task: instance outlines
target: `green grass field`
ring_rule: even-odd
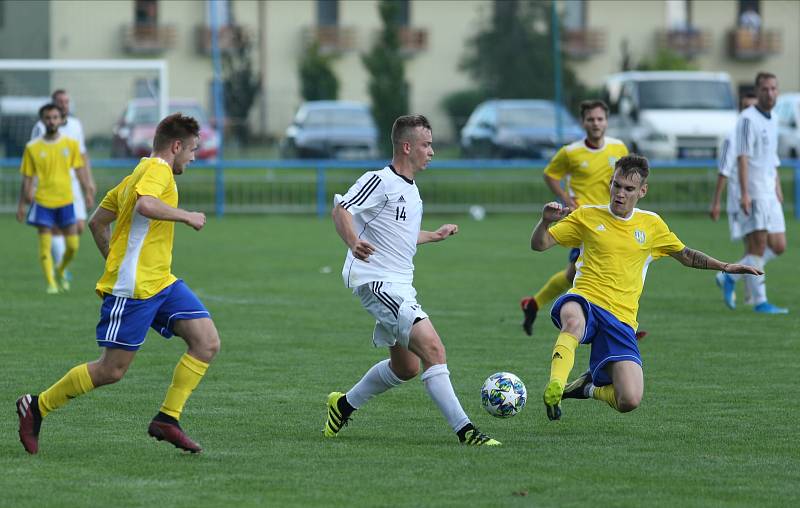
[[[527,246],[533,217],[494,215],[479,223],[465,217],[427,217],[423,226],[430,230],[443,222],[460,222],[462,233],[443,243],[422,246],[416,260],[418,297],[446,344],[452,381],[466,410],[478,426],[505,444],[497,449],[461,448],[417,379],[368,403],[334,441],[321,438],[327,392],[348,389],[386,351],[371,347],[372,320],[342,283],[339,273],[345,251],[329,220],[306,217],[232,217],[211,220],[201,232],[178,226],[173,269],[204,299],[221,333],[223,348],[185,410],[182,425],[206,449],[198,457],[146,437],[146,425],[159,406],[184,343],[177,338],[167,342],[152,332],[124,380],[81,397],[45,419],[38,456],[27,456],[18,441],[14,401],[21,393],[42,391],[76,364],[99,356],[93,337],[101,302],[92,292],[103,265],[88,234],[83,236],[71,294],[47,296],[37,261],[34,231],[3,215],[0,220],[3,242],[0,326],[4,336],[0,367],[0,471],[0,507],[157,506],[215,507],[224,506],[800,506],[800,440],[797,363],[800,356],[797,300],[800,224],[789,218],[789,252],[768,266],[770,300],[793,309],[789,316],[761,316],[744,307],[732,312],[724,307],[711,273],[689,269],[668,258],[651,265],[638,317],[650,334],[642,343],[646,386],[642,407],[622,416],[598,401],[565,401],[562,421],[548,422],[540,401],[556,331],[545,314],[539,318],[532,338],[521,333],[518,300],[565,264],[565,249],[533,254]],[[487,376],[502,369],[514,372],[528,384],[529,406],[512,420],[494,419],[480,408],[479,388]],[[699,217],[665,216],[683,242],[726,260],[738,260],[742,246],[727,241],[727,226]],[[572,378],[585,369],[589,351],[580,348]]]

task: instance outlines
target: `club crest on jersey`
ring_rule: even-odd
[[[634,232],[634,236],[637,242],[641,244],[645,244],[646,236],[644,232],[638,229],[637,228]]]
[[[615,168],[615,165],[618,160],[618,157],[612,156],[611,156],[608,158],[609,164],[612,168]]]
[[[64,148],[62,151],[63,156],[66,158],[68,158],[70,153],[69,148]]]

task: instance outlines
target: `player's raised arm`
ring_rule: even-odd
[[[366,259],[375,252],[375,247],[369,242],[363,239],[359,239],[354,230],[352,214],[338,203],[333,209],[332,214],[332,218],[334,222],[336,231],[357,259],[366,262],[370,262]]]
[[[178,208],[173,207],[152,196],[144,195],[140,195],[135,206],[135,211],[145,217],[156,220],[161,220],[177,222],[182,222],[199,231],[205,225],[206,219],[205,214],[201,212],[191,212]]]
[[[557,244],[555,240],[548,230],[549,226],[553,223],[565,217],[572,211],[569,207],[565,207],[557,202],[550,202],[545,205],[542,213],[542,217],[532,232],[531,241],[531,250],[543,251],[548,249]]]
[[[670,253],[668,254],[685,266],[698,269],[716,270],[728,273],[740,274],[763,275],[763,271],[751,266],[720,261],[700,251],[692,249],[686,246],[682,250]]]
[[[104,258],[108,257],[111,235],[111,224],[115,221],[117,216],[115,212],[99,206],[92,215],[89,221],[88,225],[98,249]]]
[[[459,231],[458,225],[452,224],[444,224],[435,231],[428,231],[420,230],[417,241],[417,246],[426,243],[442,241],[450,236],[454,235]]]

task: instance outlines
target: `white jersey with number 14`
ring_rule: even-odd
[[[334,206],[339,205],[352,214],[355,231],[359,238],[367,241],[375,247],[375,251],[366,262],[356,259],[352,252],[348,250],[342,273],[345,285],[352,288],[374,281],[413,283],[413,262],[422,220],[423,204],[415,182],[400,175],[390,165],[378,171],[367,172],[359,178],[344,196],[337,194],[334,198]]]

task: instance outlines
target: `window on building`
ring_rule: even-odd
[[[135,24],[138,26],[156,26],[158,23],[158,0],[135,0]]]
[[[751,29],[757,31],[761,28],[760,0],[739,0],[738,5],[738,12],[737,25],[741,28]]]
[[[585,0],[565,0],[562,22],[565,30],[576,31],[585,30],[587,23],[586,8],[586,4]]]
[[[317,26],[338,26],[339,3],[338,0],[317,0]]]
[[[410,0],[397,0],[396,3],[398,5],[397,22],[399,26],[406,27],[410,25]]]
[[[671,31],[681,32],[689,30],[692,26],[691,19],[691,15],[690,0],[666,0],[665,4],[666,12],[667,29]]]

